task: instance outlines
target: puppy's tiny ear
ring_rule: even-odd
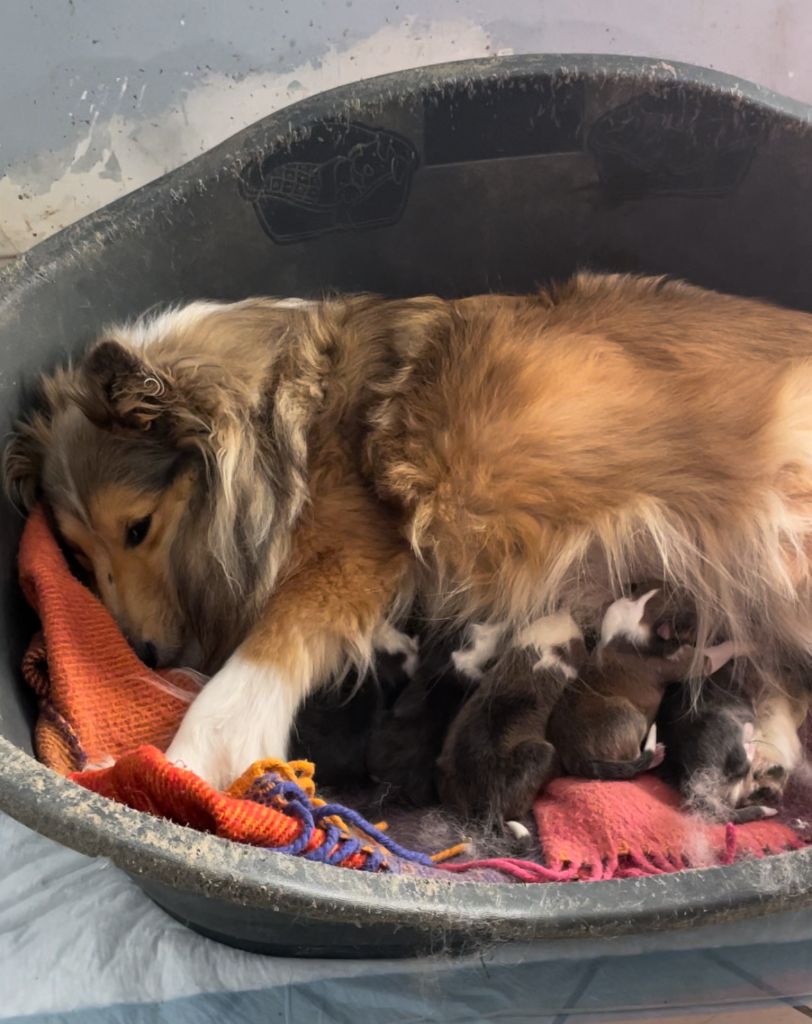
[[[114,340],[105,340],[98,343],[88,354],[80,367],[84,386],[76,396],[78,403],[87,417],[99,427],[143,431],[153,428],[170,403],[170,386],[165,377],[149,367],[137,355]]]

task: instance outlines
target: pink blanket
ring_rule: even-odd
[[[476,868],[497,869],[521,881],[595,881],[674,872],[684,869],[728,865],[741,858],[757,858],[799,848],[812,841],[812,791],[807,781],[800,777],[787,795],[787,805],[780,817],[740,825],[709,823],[682,811],[677,791],[649,773],[633,781],[599,782],[568,778],[556,779],[538,799],[534,807],[541,849],[540,863],[508,858],[492,858],[445,865],[446,871],[461,872]]]

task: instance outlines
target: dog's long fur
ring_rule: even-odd
[[[416,589],[437,621],[499,622],[515,629],[566,605],[581,625],[590,625],[622,580],[654,576],[682,587],[698,610],[698,648],[716,633],[752,646],[763,672],[803,671],[812,652],[810,565],[812,518],[812,316],[660,279],[584,274],[539,295],[388,301],[361,295],[310,304],[256,299],[230,305],[199,303],[112,330],[80,363],[45,380],[40,408],[19,426],[5,457],[6,487],[26,508],[43,493],[67,542],[90,567],[101,595],[135,643],[149,643],[162,661],[182,658],[216,674],[194,703],[169,754],[223,785],[254,756],[283,755],[292,714],[305,695],[352,660],[367,662],[375,628],[407,607]]]

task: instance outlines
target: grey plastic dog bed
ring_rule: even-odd
[[[525,290],[581,267],[673,273],[704,285],[812,309],[812,138],[809,109],[744,82],[694,67],[647,60],[574,55],[504,58],[427,68],[374,79],[315,97],[273,115],[177,170],[39,245],[0,276],[0,393],[7,424],[25,401],[25,385],[42,369],[81,349],[105,322],[138,313],[156,303],[196,297],[238,298],[253,294],[316,295],[326,288],[406,295],[431,291],[450,296],[496,289]],[[670,876],[591,884],[487,885],[358,874],[240,846],[115,805],[59,778],[32,759],[33,700],[20,681],[18,663],[33,626],[16,587],[15,557],[21,522],[3,502],[0,553],[3,570],[0,703],[0,808],[49,837],[86,853],[111,857],[170,913],[206,934],[250,949],[307,955],[390,956],[504,940],[615,935],[737,919],[803,907],[812,902],[812,851]]]

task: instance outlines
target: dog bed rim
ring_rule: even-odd
[[[124,870],[191,893],[235,905],[271,909],[289,914],[306,913],[310,919],[333,920],[339,912],[342,922],[360,925],[390,923],[395,925],[478,934],[491,939],[516,940],[626,934],[724,922],[812,905],[812,863],[812,847],[724,867],[686,870],[667,875],[590,883],[480,883],[392,874],[372,874],[323,865],[222,839],[134,810],[91,793],[53,772],[5,740],[0,738],[0,804],[12,817],[42,834],[89,856],[106,856]]]
[[[384,74],[327,90],[288,105],[241,130],[207,151],[207,155],[222,154],[221,173],[235,169],[241,160],[273,147],[274,143],[290,135],[292,123],[347,117],[361,104],[384,99],[397,91],[417,97],[431,89],[435,90],[489,79],[499,81],[545,74],[571,80],[606,77],[671,84],[676,81],[685,86],[734,97],[741,105],[765,108],[773,114],[804,126],[812,126],[812,106],[739,77],[685,62],[635,56],[577,52],[499,56],[440,63]],[[179,203],[200,185],[197,173],[189,173],[198,156],[188,162],[73,223],[29,249],[0,272],[0,326],[5,315],[14,315],[19,289],[34,281],[34,275],[47,278],[52,265],[73,247],[87,254],[116,236],[116,224],[148,212],[157,192],[175,193]]]

